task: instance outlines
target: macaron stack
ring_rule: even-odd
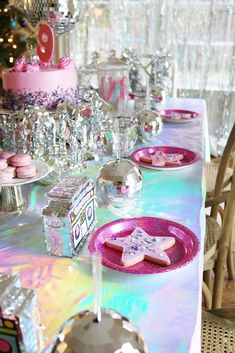
[[[14,152],[8,151],[2,151],[4,152],[0,152],[0,168],[1,172],[2,182],[9,183],[13,178],[24,179],[28,179],[33,178],[36,174],[36,168],[35,166],[31,164],[31,159],[30,155],[26,154],[15,154]]]

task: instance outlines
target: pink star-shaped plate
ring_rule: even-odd
[[[149,236],[142,228],[138,227],[130,234],[132,235],[125,237],[116,237],[110,238],[105,240],[105,244],[109,247],[117,250],[122,252],[121,262],[124,267],[129,267],[134,265],[144,260],[164,266],[169,266],[171,263],[169,258],[164,250],[169,248],[175,244],[175,237],[165,237]]]
[[[100,252],[102,256],[102,261],[103,265],[111,269],[123,272],[135,274],[153,274],[172,271],[182,267],[186,265],[192,261],[198,253],[199,249],[199,241],[192,231],[180,224],[169,220],[153,217],[139,217],[135,218],[120,219],[106,224],[100,227],[93,235],[89,244],[89,251],[92,253],[96,251]],[[140,227],[149,238],[156,239],[160,238],[159,242],[160,246],[158,248],[163,251],[166,256],[165,260],[169,259],[170,263],[163,263],[161,264],[151,261],[147,258],[143,259],[143,253],[138,254],[138,263],[133,253],[135,263],[130,266],[125,266],[126,258],[126,254],[122,252],[123,246],[123,241],[128,244],[131,234]],[[148,256],[149,254],[144,253],[144,257]],[[132,245],[136,245],[134,241]],[[116,249],[112,248],[116,246]],[[128,260],[133,260],[133,258]]]
[[[199,158],[199,154],[187,149],[179,147],[169,146],[149,146],[151,147],[146,147],[139,149],[135,151],[131,154],[130,159],[141,166],[149,169],[158,170],[177,170],[182,169],[188,167],[197,162]],[[156,155],[157,154],[162,154],[164,156],[169,158],[158,158],[158,163],[152,163]],[[168,163],[172,158],[176,161],[173,163]],[[166,159],[170,160],[166,163]],[[162,164],[160,163],[162,160]],[[178,158],[178,163],[177,161]]]

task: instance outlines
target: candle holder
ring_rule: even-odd
[[[120,152],[120,157],[128,157],[132,151],[137,141],[138,137],[138,123],[137,119],[133,116],[118,116],[114,118],[111,118],[106,127],[105,136],[105,145],[104,147],[106,154],[116,156],[118,152],[118,149],[120,149],[119,154]],[[118,133],[115,129],[114,123],[116,118],[118,120],[119,128]],[[119,139],[122,142],[119,146]]]

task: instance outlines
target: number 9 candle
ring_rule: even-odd
[[[44,24],[40,24],[39,30],[38,41],[37,52],[40,59],[43,63],[45,63],[49,64],[51,61],[53,56],[54,50],[54,36],[53,32],[51,28],[48,24],[42,23]]]

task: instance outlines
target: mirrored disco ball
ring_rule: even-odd
[[[147,353],[147,349],[143,338],[134,325],[128,319],[117,312],[112,310],[102,310],[102,317],[101,322],[97,322],[95,314],[93,312],[87,311],[80,312],[65,323],[52,350],[52,353]]]
[[[47,21],[57,34],[62,34],[71,30],[79,19],[81,6],[81,0],[24,0],[24,5],[25,13],[32,25],[37,25],[39,21]]]
[[[155,111],[153,111],[148,109],[144,109],[146,110],[141,111],[136,115],[138,120],[139,128],[139,132],[141,139],[145,142],[150,142],[154,140],[161,133],[163,128],[163,124],[161,116]]]
[[[103,165],[98,174],[96,180],[96,184],[98,196],[106,205],[111,205],[115,207],[123,207],[127,205],[135,199],[139,194],[142,188],[143,177],[140,171],[136,165],[132,162],[126,159],[122,158],[120,159],[116,159],[108,162]]]

